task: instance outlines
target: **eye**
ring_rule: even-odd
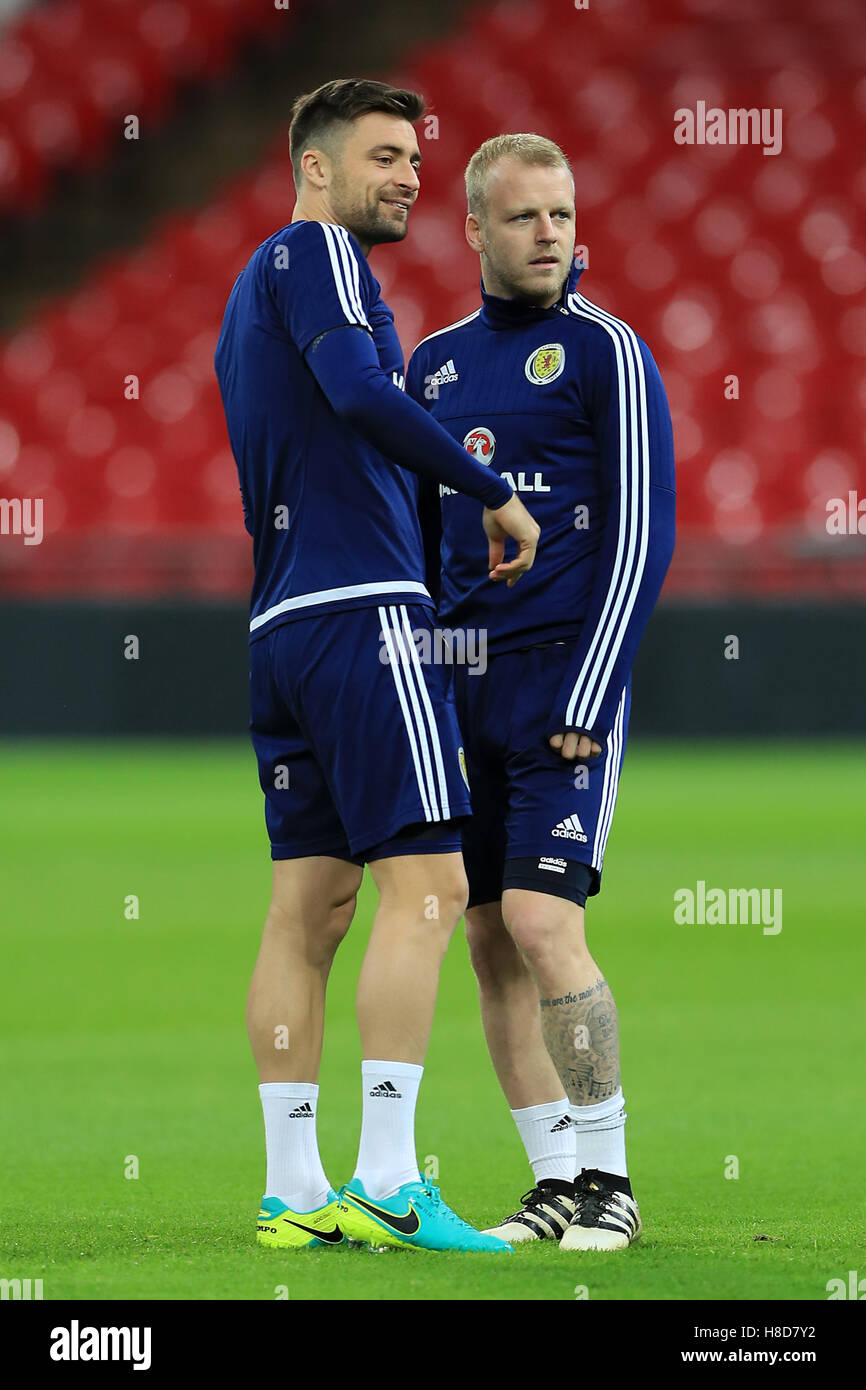
[[[392,156],[384,155],[377,158],[377,162],[381,164],[389,165],[393,163]]]

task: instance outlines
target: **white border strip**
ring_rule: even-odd
[[[601,871],[605,850],[615,807],[622,762],[623,746],[623,726],[626,698],[626,687],[622,693],[611,733],[606,741],[607,745],[607,761],[592,856],[592,865]]]
[[[439,787],[439,801],[444,821],[451,818],[447,779],[438,728],[417,649],[414,642],[405,606],[400,606],[403,634],[417,679],[419,691],[426,716]]]
[[[351,270],[347,263],[347,257],[352,249],[336,236],[337,228],[330,224],[320,223],[324,235],[334,277],[335,285],[342,309],[348,322],[370,328],[359,299],[351,282]]]
[[[390,666],[405,724],[426,821],[436,818],[432,813],[422,770],[415,725],[410,715],[401,672],[401,662],[398,658],[394,643],[394,634],[388,619],[394,616],[394,610],[379,606],[378,611],[382,634],[388,654]]]
[[[567,302],[573,314],[599,324],[611,336],[616,354],[620,441],[620,530],[612,580],[587,655],[573,687],[564,722],[590,728],[595,723],[613,667],[619,654],[644,573],[649,536],[649,447],[645,372],[637,339],[631,327],[574,293]]]
[[[314,592],[285,600],[271,607],[250,621],[250,631],[254,631],[275,617],[287,612],[300,610],[304,608],[326,603],[335,603],[342,600],[369,596],[383,596],[398,593],[416,593],[426,597],[430,597],[425,585],[417,581],[402,581],[396,580],[367,583]]]

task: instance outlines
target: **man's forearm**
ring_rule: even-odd
[[[306,360],[336,414],[391,461],[423,477],[443,483],[495,510],[505,505],[513,494],[511,487],[494,472],[476,461],[419,405],[393,384],[381,369],[371,338],[363,330],[345,327],[323,335],[307,349]]]

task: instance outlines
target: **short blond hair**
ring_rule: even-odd
[[[465,172],[465,179],[468,211],[478,217],[484,212],[486,204],[487,179],[492,168],[502,159],[511,158],[529,166],[555,167],[562,166],[574,179],[570,163],[563,151],[555,142],[533,133],[512,133],[498,135],[487,140],[472,155]]]

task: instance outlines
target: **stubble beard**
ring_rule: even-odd
[[[343,197],[343,186],[338,183],[334,190],[334,203],[340,222],[362,243],[371,246],[402,241],[408,232],[408,212],[402,223],[396,222],[383,212],[378,197],[372,205],[355,202],[349,196]]]
[[[503,290],[503,299],[512,299],[530,309],[541,309],[543,302],[551,291],[546,292],[541,289],[529,289],[511,277],[508,271],[497,265],[491,263],[491,268]],[[556,287],[556,299],[552,301],[554,305],[561,299],[569,274],[565,272]]]

